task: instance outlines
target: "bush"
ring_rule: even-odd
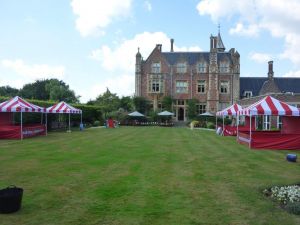
[[[287,212],[288,211],[290,213],[298,215],[300,215],[300,202],[294,202],[292,203],[288,203],[285,208]]]
[[[93,126],[97,127],[98,126],[100,125],[100,121],[96,120],[95,122],[94,120]]]
[[[215,124],[211,122],[207,122],[207,128],[210,129],[215,129]]]

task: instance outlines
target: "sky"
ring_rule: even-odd
[[[56,78],[67,83],[76,94],[81,96],[80,101],[84,103],[95,98],[108,89],[120,96],[132,96],[134,92],[135,57],[138,47],[145,60],[157,44],[162,44],[162,51],[170,51],[170,39],[175,38],[174,47],[175,51],[209,51],[209,36],[218,34],[218,24],[220,24],[220,32],[227,51],[234,47],[240,54],[240,68],[241,76],[267,76],[268,61],[274,60],[274,77],[300,77],[300,0],[294,0],[155,0],[25,0],[0,0],[0,86],[8,85],[15,88],[21,88],[24,84],[33,82],[39,79]]]

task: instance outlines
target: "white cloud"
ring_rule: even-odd
[[[252,52],[251,54],[250,52],[249,58],[258,63],[266,63],[272,59],[272,55],[265,53]]]
[[[12,70],[23,77],[32,79],[32,80],[36,79],[49,78],[56,78],[60,79],[64,78],[65,70],[64,66],[50,66],[46,64],[35,64],[31,65],[25,64],[23,60],[19,59],[15,60],[2,60],[0,64],[4,67]]]
[[[247,27],[244,26],[243,23],[237,23],[235,28],[231,28],[229,31],[230,34],[235,35],[235,34],[241,36],[250,36],[257,37],[259,32],[259,28],[256,24],[252,24]]]
[[[283,77],[300,77],[300,70],[296,71],[290,71],[283,75]]]
[[[121,95],[125,95],[132,94],[134,91],[135,58],[138,47],[140,48],[140,51],[145,60],[153,50],[157,44],[162,44],[162,51],[170,51],[170,39],[165,33],[161,32],[156,32],[152,33],[148,32],[144,32],[136,35],[132,39],[126,40],[115,44],[115,48],[112,48],[106,45],[104,45],[99,48],[92,51],[89,57],[92,59],[100,62],[101,66],[109,75],[110,79],[103,79],[99,85],[95,86],[94,90],[97,95],[105,91],[107,86],[112,92],[117,93]],[[201,47],[197,46],[186,47],[182,46],[176,46],[174,43],[174,51],[201,51]]]
[[[148,12],[152,11],[152,6],[150,2],[149,1],[145,1],[144,3],[144,7],[148,10],[146,11],[150,11]]]
[[[299,27],[300,19],[300,0],[291,0],[287,1],[281,0],[274,1],[264,0],[238,0],[240,1],[232,0],[203,0],[198,3],[197,8],[200,15],[209,15],[215,23],[224,18],[230,20],[236,19],[238,22],[236,26],[230,29],[230,34],[241,34],[251,36],[258,35],[261,30],[267,30],[273,37],[282,38],[285,42],[285,49],[281,56],[283,58],[289,59],[294,63],[300,63],[300,25]]]
[[[92,35],[101,35],[105,33],[104,29],[114,21],[121,18],[128,17],[130,14],[132,0],[108,0],[110,1],[104,0],[72,0],[71,4],[74,14],[78,16],[76,20],[76,27],[80,34],[84,37]]]

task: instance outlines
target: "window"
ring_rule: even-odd
[[[186,63],[178,63],[177,66],[177,73],[186,73],[186,68],[187,70],[186,66]]]
[[[188,93],[188,82],[186,81],[176,81],[176,93]]]
[[[277,128],[280,129],[281,129],[282,125],[282,117],[281,116],[277,116]]]
[[[151,93],[155,93],[162,92],[162,84],[163,84],[161,80],[157,79],[153,79],[149,80],[148,92],[149,91]]]
[[[205,62],[201,62],[198,64],[198,68],[197,66],[198,73],[206,73],[206,63]]]
[[[270,116],[266,115],[264,115],[263,118],[263,129],[266,130],[270,130]]]
[[[206,104],[197,104],[197,114],[201,114],[206,112]]]
[[[185,105],[184,102],[184,100],[177,100],[177,105]]]
[[[152,63],[151,68],[151,72],[154,73],[161,73],[161,67],[160,63]]]
[[[199,80],[197,84],[197,92],[200,93],[205,93],[205,80]]]
[[[219,72],[222,73],[228,73],[229,71],[229,64],[226,62],[221,62],[219,68]]]
[[[227,81],[221,81],[220,88],[220,92],[224,94],[229,92],[229,82]]]
[[[252,91],[245,91],[244,93],[244,97],[247,98],[253,97],[252,96]]]

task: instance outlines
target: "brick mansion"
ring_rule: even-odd
[[[210,36],[210,51],[206,52],[175,52],[173,47],[174,43],[173,39],[170,40],[170,51],[163,53],[161,44],[157,44],[146,60],[144,60],[138,49],[136,56],[135,75],[135,96],[142,96],[149,100],[154,110],[162,109],[162,100],[164,96],[170,96],[173,100],[173,107],[174,119],[178,121],[183,121],[187,120],[187,101],[191,99],[197,99],[197,113],[200,114],[206,112],[214,113],[232,104],[237,102],[242,105],[246,105],[250,103],[251,98],[267,94],[274,94],[286,96],[286,93],[293,93],[293,98],[289,97],[294,105],[300,101],[300,94],[300,78],[273,78],[273,61],[269,62],[269,70],[267,78],[240,77],[240,54],[233,47],[227,52],[219,32],[217,36]],[[290,90],[289,83],[292,84],[292,91]]]

